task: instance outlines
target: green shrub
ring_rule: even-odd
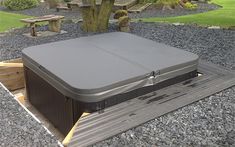
[[[31,8],[37,6],[39,4],[38,0],[4,0],[4,6],[12,10],[21,10]]]
[[[196,10],[198,6],[197,4],[193,4],[189,2],[186,2],[184,6],[186,9],[191,10]]]
[[[179,0],[159,0],[155,3],[158,5],[163,6],[171,6],[169,7],[174,8],[179,4]]]
[[[118,19],[123,16],[127,16],[128,14],[129,13],[125,10],[117,10],[114,15],[114,19]]]

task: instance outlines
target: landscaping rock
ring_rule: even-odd
[[[227,29],[231,30],[235,30],[235,26],[231,26]]]
[[[234,137],[235,139],[235,87],[231,88],[208,97],[200,101],[187,106],[162,116],[137,127],[103,141],[94,145],[94,147],[109,146],[176,146],[174,147],[183,146],[235,146]],[[193,26],[176,26],[164,24],[144,23],[131,24],[132,28],[132,33],[160,42],[196,53],[205,60],[230,68],[235,64],[235,32],[227,30],[217,29],[210,29]]]
[[[162,11],[162,9],[157,8],[153,6],[148,7],[146,10],[140,13],[130,13],[128,14],[130,18],[138,18],[157,17],[161,17],[178,16],[190,14],[200,13],[213,10],[220,8],[220,6],[213,4],[201,3],[197,3],[198,5],[198,9],[193,11],[188,10],[178,7],[173,10],[168,10]],[[65,11],[61,11],[57,12],[56,9],[48,9],[46,4],[45,3],[41,3],[38,7],[33,8],[20,11],[12,11],[7,9],[0,6],[0,10],[3,11],[11,12],[16,13],[33,16],[40,16],[53,14],[57,15],[61,15],[65,16],[66,19],[77,19],[82,18],[82,16],[79,10]],[[115,14],[112,14],[111,18],[113,18],[113,15]]]
[[[205,12],[213,10],[218,9],[221,7],[219,6],[214,4],[200,3],[196,3],[198,6],[199,7],[195,10],[190,10],[184,9],[180,7],[176,7],[175,9],[165,9],[163,10],[155,6],[151,6],[146,9],[147,10],[140,12],[142,13],[129,13],[130,18],[140,18],[157,17],[164,17],[179,16],[191,14],[193,14]]]
[[[155,41],[160,42],[182,49],[195,53],[199,55],[201,59],[232,69],[235,64],[235,31],[228,30],[222,29],[208,29],[203,27],[199,27],[190,25],[181,25],[177,26],[173,25],[157,23],[133,23],[129,26],[131,26],[132,33],[136,34]]]
[[[235,87],[213,95],[205,99],[182,108],[175,111],[162,116],[137,127],[115,136],[111,138],[96,144],[92,147],[115,146],[170,146],[176,147],[181,146],[235,146],[235,107]]]
[[[123,16],[119,18],[118,21],[118,26],[120,31],[123,32],[129,32],[130,30],[130,26],[129,28],[130,22],[130,18],[127,16]]]
[[[60,144],[59,144],[56,138],[51,134],[37,121],[24,109],[19,104],[14,98],[13,96],[9,94],[9,91],[6,91],[0,84],[0,137],[0,146],[12,146],[16,147],[37,146],[49,146],[54,147],[62,145]]]
[[[231,69],[234,68],[235,62],[235,48],[235,31],[230,30],[218,29],[209,29],[201,27],[186,25],[173,25],[157,23],[131,23],[130,28],[132,33],[155,41],[160,42],[192,52],[198,54],[202,59]],[[85,36],[95,34],[93,33],[86,33],[81,30],[81,23],[64,23],[61,29],[67,32],[63,34],[58,34],[52,37],[45,37],[29,38],[23,35],[24,33],[28,33],[28,28],[18,29],[9,33],[7,33],[3,36],[0,36],[0,60],[4,60],[12,58],[16,58],[21,56],[21,50],[26,47],[45,43]],[[117,31],[119,27],[114,24],[111,24],[109,30],[110,31]],[[38,31],[43,31],[48,30],[47,25],[42,27],[37,27]]]
[[[14,13],[27,15],[32,16],[41,16],[54,14],[55,15],[60,15],[65,16],[66,19],[76,19],[81,18],[81,14],[76,10],[77,11],[72,11],[64,10],[57,12],[56,9],[48,9],[46,3],[41,3],[40,5],[34,8],[18,11],[14,11],[4,8],[0,6],[0,10],[3,11]]]
[[[112,146],[196,146],[235,146],[234,140],[235,136],[235,87],[233,87],[208,97],[202,100],[157,118],[153,120],[94,145],[95,147]],[[201,27],[186,25],[173,25],[158,23],[143,23],[139,22],[130,24],[131,29],[131,33],[159,42],[198,54],[200,58],[207,61],[230,69],[235,70],[235,31],[220,29],[210,29]],[[21,57],[21,50],[26,47],[41,44],[63,40],[80,37],[83,36],[94,35],[94,33],[85,33],[80,28],[82,23],[62,24],[62,29],[68,32],[49,37],[44,37],[30,38],[23,35],[23,33],[28,33],[28,29],[17,29],[3,36],[0,36],[0,59],[2,60]],[[14,109],[8,109],[7,115],[3,114],[5,111],[0,110],[0,116],[9,117],[15,120],[10,123],[15,123],[18,113],[16,109],[20,109],[21,108],[15,105]],[[27,130],[31,119],[27,118],[24,118],[22,130]],[[11,105],[5,100],[0,102],[1,107],[3,110]],[[109,26],[109,31],[117,31],[117,25],[113,24]],[[41,31],[48,30],[46,26],[37,28]],[[5,125],[3,129],[7,128],[11,130],[11,126],[10,126],[4,122]],[[49,142],[46,138],[44,142]],[[4,140],[5,136],[0,139]],[[4,91],[1,95],[5,95]],[[31,142],[30,138],[28,141]]]
[[[211,26],[209,27],[207,28],[209,29],[220,29],[220,26]]]

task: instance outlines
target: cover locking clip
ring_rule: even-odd
[[[152,71],[151,74],[151,76],[155,78],[159,75],[160,75],[160,71]]]
[[[148,85],[155,85],[153,84],[157,83],[158,79],[158,75],[160,75],[160,71],[152,71],[148,80]]]

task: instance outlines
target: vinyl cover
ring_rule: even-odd
[[[23,64],[32,70],[66,96],[82,102],[98,102],[117,94],[124,93],[143,87],[154,85],[165,80],[173,78],[177,76],[197,70],[198,56],[192,53],[175,48],[127,33],[113,32],[115,33],[107,33],[91,36],[51,43],[30,47],[23,50]]]

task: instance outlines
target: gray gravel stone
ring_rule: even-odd
[[[96,144],[94,146],[98,147],[103,146],[185,146],[235,146],[235,86],[219,93],[215,94],[200,101],[187,106],[162,116],[144,124]],[[201,59],[235,70],[235,31],[219,29],[210,29],[194,26],[183,25],[178,26],[166,24],[154,23],[131,23],[131,33],[159,42],[163,43],[198,54]],[[29,46],[73,38],[90,35],[94,35],[91,33],[84,33],[80,28],[80,23],[75,24],[63,24],[62,29],[68,32],[67,34],[62,34],[51,37],[39,37],[36,39],[23,36],[22,34],[29,31],[28,29],[19,29],[6,34],[0,37],[0,49],[1,53],[0,58],[1,60],[20,57],[22,49]],[[2,109],[8,106],[7,101],[3,101],[0,104]],[[110,27],[109,31],[115,31],[117,26],[113,24]],[[9,123],[5,128],[12,130]],[[15,110],[12,117],[10,113],[9,115],[13,119],[16,114]],[[44,30],[48,28],[42,26],[39,30]],[[0,117],[5,114],[0,113]],[[22,128],[22,130],[26,130],[27,128]],[[13,120],[11,123],[15,123]]]
[[[138,35],[155,41],[160,42],[189,51],[195,53],[199,55],[201,59],[232,69],[234,69],[235,65],[235,31],[219,29],[209,29],[201,27],[186,25],[174,26],[174,25],[155,23],[131,23],[131,32]]]
[[[148,7],[146,10],[140,13],[129,13],[130,18],[138,18],[157,17],[161,17],[178,16],[190,14],[193,14],[205,12],[213,10],[220,8],[220,6],[213,4],[201,3],[197,3],[198,5],[198,9],[196,10],[191,10],[183,9],[179,7],[177,7],[173,10],[162,10],[153,6]],[[57,13],[55,9],[48,9],[45,4],[46,3],[43,3],[38,6],[34,8],[18,11],[13,11],[0,6],[0,10],[10,12],[16,13],[33,16],[40,16],[52,14],[61,15],[65,16],[66,19],[76,19],[81,18],[81,14],[78,9],[73,10],[71,11],[67,11],[63,10]],[[111,18],[113,18],[112,15]]]
[[[140,18],[157,17],[165,17],[180,16],[184,15],[200,13],[209,11],[218,9],[221,7],[219,6],[214,4],[202,3],[197,3],[198,7],[198,9],[196,10],[191,10],[183,9],[179,7],[177,7],[173,10],[167,10],[169,9],[163,10],[162,10],[153,6],[151,6],[144,11],[143,11],[140,13],[131,13],[128,15],[132,18]]]
[[[231,69],[235,69],[235,48],[235,31],[231,30],[215,29],[209,29],[201,27],[186,25],[174,26],[174,25],[155,23],[131,23],[131,33],[150,39],[155,41],[160,42],[189,51],[195,53],[199,55],[201,59],[209,61],[215,64],[221,65]],[[70,24],[66,23],[62,25],[62,30],[69,32],[64,34],[60,34],[53,36],[32,38],[22,35],[24,33],[28,33],[30,29],[26,28],[22,29],[18,29],[3,36],[0,36],[0,50],[1,60],[9,59],[19,57],[21,56],[21,50],[26,47],[35,45],[40,44],[62,40],[80,37],[95,34],[93,33],[85,33],[80,29],[81,23],[74,23]],[[117,26],[113,24],[110,27],[109,31],[117,31]],[[41,27],[37,30],[46,30],[47,26]]]
[[[12,146],[17,147],[15,146],[21,147],[42,146],[49,146],[54,147],[59,146],[59,145],[56,138],[47,132],[45,128],[38,122],[25,110],[18,103],[14,98],[14,97],[10,95],[8,91],[4,90],[4,89],[1,85],[0,88],[0,145],[1,147]]]
[[[183,146],[235,146],[235,87],[234,87],[213,95],[205,99],[182,108],[175,111],[162,116],[151,121],[106,140],[101,142],[94,145],[94,147],[111,146],[176,146],[174,147]]]
[[[40,4],[39,6],[29,9],[22,10],[18,11],[13,11],[6,8],[0,6],[0,10],[3,11],[14,13],[22,14],[32,16],[40,16],[53,14],[58,15],[62,15],[66,17],[68,19],[74,19],[81,18],[81,16],[78,10],[71,11],[65,10],[64,10],[57,12],[56,9],[48,9],[45,3]]]

